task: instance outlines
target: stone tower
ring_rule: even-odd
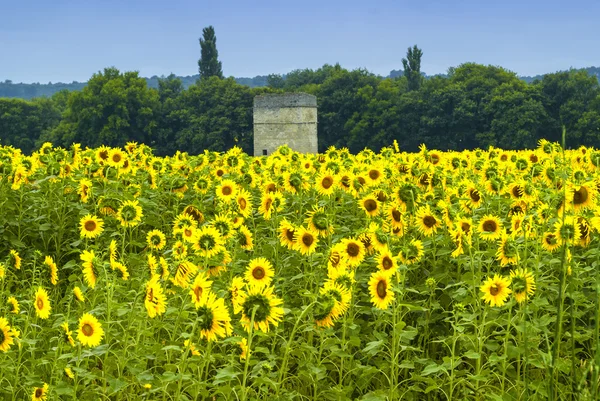
[[[318,153],[317,128],[317,104],[315,96],[303,93],[288,93],[284,94],[269,94],[255,97],[253,118],[254,126],[254,156],[269,155],[282,145],[288,145],[292,150],[303,153]]]

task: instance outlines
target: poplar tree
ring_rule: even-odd
[[[423,52],[415,44],[412,49],[409,46],[407,53],[407,57],[402,59],[404,70],[404,74],[407,78],[408,82],[408,88],[410,91],[419,89],[422,80],[420,68],[421,68],[421,59]]]
[[[216,46],[216,38],[215,31],[213,26],[210,26],[203,29],[203,38],[199,39],[201,50],[201,57],[198,62],[199,67],[200,79],[216,76],[223,79],[222,66],[221,61],[218,61],[218,52]]]

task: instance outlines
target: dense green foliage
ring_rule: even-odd
[[[214,27],[210,26],[203,29],[203,38],[199,39],[201,50],[201,57],[198,62],[200,77],[203,79],[215,76],[219,78],[223,78],[222,65],[220,61],[218,61],[218,51],[216,47],[216,37]]]
[[[582,70],[573,70],[546,75],[530,84],[503,68],[467,63],[448,71],[448,75],[421,79],[416,89],[406,75],[384,79],[362,69],[349,71],[338,65],[326,65],[316,70],[295,70],[285,76],[275,75],[264,77],[270,87],[253,88],[237,83],[234,78],[222,79],[212,77],[189,86],[173,75],[157,80],[157,89],[148,87],[146,79],[139,77],[137,72],[121,73],[112,67],[94,75],[83,90],[71,92],[64,91],[50,98],[30,101],[0,98],[0,143],[17,146],[28,152],[46,141],[65,147],[76,141],[86,146],[120,146],[129,141],[148,143],[161,155],[172,154],[178,149],[197,154],[205,149],[224,151],[236,144],[252,154],[252,110],[254,97],[265,92],[300,91],[317,95],[319,110],[319,151],[334,145],[356,152],[366,147],[376,150],[397,140],[403,150],[416,151],[420,143],[443,150],[486,148],[491,145],[512,149],[534,147],[540,138],[559,141],[563,124],[567,131],[568,147],[597,146],[600,140],[600,86],[597,78]]]

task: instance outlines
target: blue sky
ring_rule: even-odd
[[[377,1],[334,0],[270,1],[215,0],[205,1],[107,0],[103,1],[71,0],[1,0],[0,5],[0,82],[10,78],[13,82],[58,82],[85,81],[94,73],[112,65],[123,70],[138,70],[142,76],[177,74],[196,75],[200,49],[198,41],[204,26],[213,25],[216,31],[219,55],[225,76],[248,77],[286,72],[300,68],[317,68],[326,63],[339,63],[348,70],[361,67],[385,76],[393,69],[402,69],[401,60],[409,46],[416,44],[423,50],[422,71],[430,74],[446,72],[447,68],[469,61],[502,66],[521,75],[533,75],[576,67],[600,66],[600,37],[597,30],[600,13],[600,2],[596,0],[565,1],[543,0]]]

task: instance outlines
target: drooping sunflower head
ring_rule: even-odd
[[[423,242],[417,239],[412,239],[410,242],[401,248],[398,254],[398,258],[406,265],[410,265],[419,262],[422,258],[424,254]]]
[[[11,249],[9,253],[9,255],[8,266],[16,270],[20,270],[22,261],[22,259],[17,251],[13,249]]]
[[[251,232],[248,227],[242,224],[238,228],[235,234],[236,243],[243,249],[247,250],[251,250],[254,248],[253,237]]]
[[[519,303],[525,302],[529,297],[533,295],[536,289],[535,281],[532,273],[526,269],[519,268],[510,272],[512,290],[516,301]]]

